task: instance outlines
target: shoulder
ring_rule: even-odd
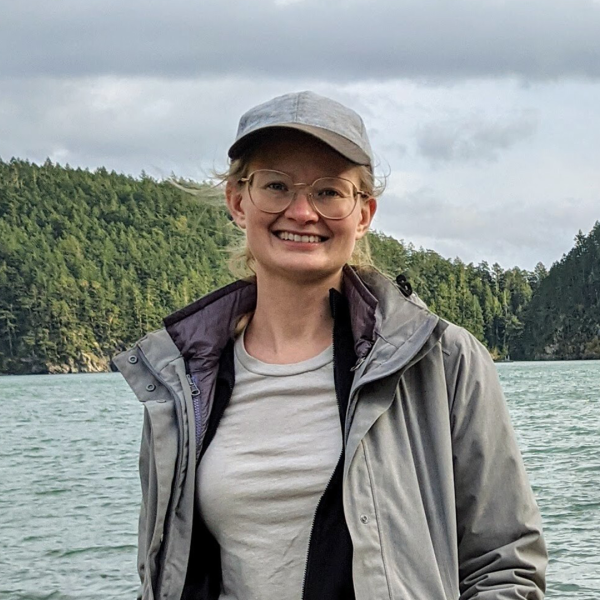
[[[463,409],[469,406],[497,404],[503,404],[504,400],[496,366],[493,361],[489,352],[481,342],[467,330],[449,322],[440,341],[442,350],[444,370],[450,405],[452,411]]]
[[[462,327],[441,319],[441,321],[445,323],[446,327],[443,335],[441,339],[442,351],[449,361],[457,360],[461,358],[467,358],[474,359],[481,358],[492,362],[490,354],[483,344],[478,340],[469,331]]]

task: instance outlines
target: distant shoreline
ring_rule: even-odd
[[[108,369],[108,370],[65,372],[24,372],[16,373],[0,372],[0,377],[36,376],[59,375],[85,375],[118,373],[117,369]],[[573,363],[577,362],[586,363],[600,362],[600,358],[581,358],[577,359],[550,359],[506,360],[493,360],[494,364],[514,364],[535,363]]]

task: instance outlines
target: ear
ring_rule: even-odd
[[[377,200],[373,197],[369,197],[368,199],[360,201],[360,218],[357,224],[356,235],[356,240],[360,239],[367,233],[369,229],[377,208]]]
[[[243,187],[236,183],[229,181],[227,181],[225,192],[227,208],[235,223],[242,229],[246,229],[246,217],[242,203],[243,194],[242,193]]]

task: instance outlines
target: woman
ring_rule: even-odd
[[[376,209],[371,150],[362,120],[354,111],[316,94],[305,92],[278,97],[249,111],[241,120],[236,140],[228,153],[232,161],[226,184],[226,203],[234,222],[246,232],[248,261],[256,276],[225,287],[166,318],[164,329],[148,335],[114,361],[146,408],[140,460],[143,497],[139,534],[140,597],[162,599],[392,599],[419,600],[543,598],[546,555],[538,512],[514,437],[494,366],[485,350],[469,333],[430,314],[406,285],[398,286],[373,269],[349,267],[358,242],[366,235]]]

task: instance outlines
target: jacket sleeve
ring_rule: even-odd
[[[449,383],[451,399],[451,423],[453,447],[459,561],[460,599],[496,600],[539,599],[544,598],[547,555],[542,533],[540,516],[518,447],[495,366],[486,349],[466,331],[456,328],[455,344],[449,350]]]

